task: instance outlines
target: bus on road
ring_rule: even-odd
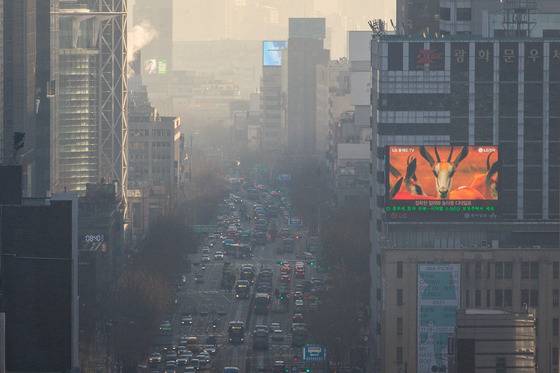
[[[229,341],[231,343],[243,343],[244,341],[244,325],[243,321],[233,321],[229,323],[228,331]]]
[[[306,327],[304,323],[294,323],[292,326],[292,346],[296,347],[300,347],[304,345],[307,335]]]
[[[250,290],[249,283],[247,280],[238,280],[236,286],[235,285],[236,298],[239,299],[248,299]]]

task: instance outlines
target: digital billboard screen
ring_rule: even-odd
[[[168,71],[168,60],[166,59],[148,59],[144,61],[144,69],[145,75],[167,75]]]
[[[287,49],[287,41],[263,41],[263,66],[281,66],[281,58],[282,50]]]
[[[498,146],[388,146],[387,150],[386,163],[386,217],[388,221],[458,220],[473,221],[498,219],[499,209],[499,197],[498,178],[500,170]]]

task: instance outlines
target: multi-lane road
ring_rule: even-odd
[[[282,244],[282,239],[278,238],[264,246],[254,246],[254,256],[250,259],[237,259],[226,255],[223,260],[214,260],[214,251],[223,251],[220,239],[208,240],[204,243],[214,242],[210,255],[211,262],[201,263],[201,253],[193,254],[191,260],[193,264],[190,273],[186,273],[186,281],[177,293],[177,301],[174,312],[169,317],[172,326],[173,342],[179,344],[181,337],[195,337],[202,346],[210,334],[216,336],[218,341],[217,351],[205,368],[210,371],[221,372],[225,366],[238,366],[241,372],[264,372],[277,361],[284,361],[289,369],[294,365],[294,357],[299,350],[292,347],[291,330],[293,311],[293,299],[284,302],[279,308],[279,300],[275,299],[273,290],[270,313],[258,315],[252,311],[252,300],[255,290],[253,285],[249,299],[235,299],[235,291],[228,291],[221,288],[222,270],[226,262],[235,267],[239,273],[243,264],[250,263],[255,267],[255,280],[262,267],[267,267],[273,270],[273,289],[279,287],[280,269],[280,261],[288,262],[294,267],[297,253],[304,250],[304,237],[296,240],[295,253],[276,255],[276,247]],[[252,345],[252,335],[255,325],[265,325],[269,327],[273,323],[279,323],[285,338],[281,341],[269,340],[269,348],[265,350],[253,350]],[[245,341],[241,344],[232,344],[228,342],[228,325],[230,321],[243,321],[245,325]],[[306,279],[295,279],[292,272],[290,286],[292,295],[297,282],[303,284]],[[193,319],[192,325],[182,325],[181,320],[184,314],[191,314]],[[196,273],[203,274],[204,283],[196,283],[194,279]],[[245,230],[253,229],[252,221],[242,221]],[[284,219],[278,218],[276,222],[278,229],[282,228]],[[162,363],[152,367],[162,372],[164,368]],[[252,210],[252,202],[245,202],[247,209]],[[177,370],[180,373],[184,371],[180,365]],[[206,269],[201,269],[204,263]],[[212,327],[216,321],[217,327]]]

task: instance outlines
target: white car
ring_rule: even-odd
[[[277,329],[272,333],[271,338],[272,340],[277,341],[282,341],[284,338],[284,334],[281,329]]]
[[[210,256],[207,254],[203,254],[201,258],[201,261],[204,262],[210,262]]]
[[[210,355],[214,355],[216,352],[216,347],[214,345],[210,344],[206,345],[205,344],[204,351],[206,352]]]
[[[216,251],[214,255],[214,259],[217,260],[223,260],[224,257],[223,252],[219,251]]]
[[[280,324],[275,322],[276,323],[271,323],[270,330],[272,332],[277,331],[275,330],[279,330],[281,329]]]

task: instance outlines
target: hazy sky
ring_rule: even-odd
[[[331,48],[331,58],[336,59],[347,55],[347,30],[369,30],[368,20],[380,18],[387,20],[394,17],[396,0],[174,0],[173,21],[173,40],[178,41],[220,40],[226,39],[247,40],[286,40],[288,36],[287,26],[289,17],[326,17],[327,35],[326,47]],[[134,1],[129,1],[129,10],[133,11]]]

